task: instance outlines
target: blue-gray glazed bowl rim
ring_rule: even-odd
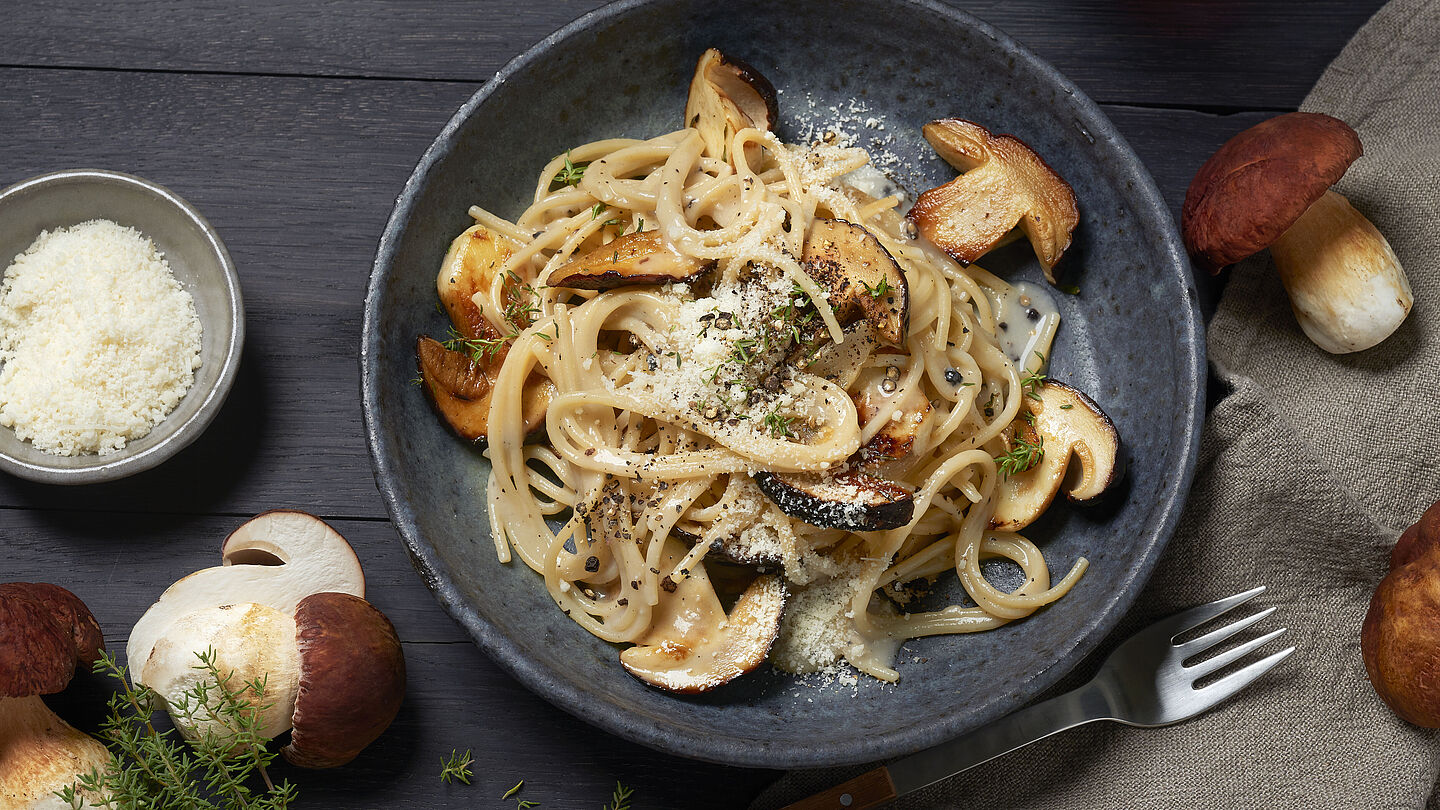
[[[392,263],[411,211],[439,161],[453,150],[459,128],[510,78],[541,62],[551,50],[616,16],[665,0],[618,0],[587,13],[533,45],[507,63],[456,112],[422,156],[400,194],[380,240],[365,301],[360,354],[362,406],[374,475],[389,513],[419,574],[442,606],[501,668],[528,688],[569,713],[604,730],[664,752],[727,765],[767,768],[818,768],[878,760],[913,753],[992,722],[1016,710],[1051,687],[1091,652],[1115,627],[1134,602],[1176,528],[1195,470],[1205,409],[1206,370],[1203,321],[1193,284],[1189,280],[1190,265],[1172,216],[1150,173],[1099,107],[1061,73],[1000,30],[967,13],[931,0],[896,0],[901,3],[942,17],[982,35],[1070,96],[1080,123],[1095,137],[1107,139],[1126,157],[1137,182],[1135,193],[1144,206],[1136,213],[1162,225],[1163,252],[1187,293],[1177,316],[1190,338],[1176,354],[1190,392],[1176,421],[1188,424],[1188,441],[1176,449],[1174,475],[1157,511],[1159,520],[1129,570],[1129,577],[1093,615],[1088,628],[1070,648],[1056,650],[1055,663],[1033,677],[1022,691],[996,696],[983,710],[941,717],[937,722],[853,740],[840,733],[809,748],[744,748],[728,738],[702,733],[682,734],[633,718],[586,693],[510,645],[504,633],[464,600],[454,583],[441,573],[436,552],[424,539],[410,506],[399,497],[391,448],[378,421],[380,406],[377,383],[381,284]]]
[[[194,442],[214,420],[231,390],[238,370],[245,336],[243,300],[238,275],[232,259],[217,231],[199,211],[181,196],[168,188],[138,176],[118,171],[94,168],[78,168],[50,172],[28,178],[0,190],[0,207],[13,199],[48,186],[81,182],[119,184],[140,190],[164,202],[183,220],[195,226],[204,237],[222,281],[232,326],[225,336],[225,349],[220,373],[213,385],[203,392],[191,388],[177,407],[178,411],[190,397],[203,394],[200,406],[183,421],[171,424],[174,411],[153,428],[152,432],[165,431],[166,435],[158,441],[137,451],[131,451],[132,443],[113,454],[92,456],[94,463],[79,467],[58,467],[30,462],[0,450],[0,469],[21,478],[41,483],[71,485],[101,483],[118,480],[156,467]]]

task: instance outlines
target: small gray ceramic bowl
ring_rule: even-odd
[[[105,170],[83,169],[50,173],[22,181],[0,192],[0,273],[44,231],[74,225],[94,219],[106,219],[136,229],[152,240],[164,255],[178,281],[192,295],[203,330],[201,366],[196,372],[194,384],[176,408],[147,435],[108,455],[59,456],[44,452],[0,427],[0,469],[23,478],[46,483],[87,484],[119,479],[154,467],[186,447],[204,431],[219,410],[229,392],[238,367],[244,335],[243,305],[237,276],[229,254],[213,228],[190,204],[168,189],[135,176]]]

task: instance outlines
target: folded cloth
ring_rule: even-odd
[[[1286,663],[1218,709],[1173,727],[1153,731],[1100,722],[1058,735],[899,800],[895,808],[1424,808],[1439,808],[1440,747],[1433,732],[1406,724],[1391,713],[1368,685],[1359,648],[1359,627],[1398,533],[1440,494],[1440,211],[1440,0],[1393,0],[1364,26],[1324,74],[1302,107],[1340,117],[1359,131],[1365,151],[1337,188],[1388,237],[1412,281],[1416,309],[1397,333],[1378,347],[1355,355],[1329,356],[1301,333],[1266,253],[1235,267],[1208,332],[1212,369],[1224,394],[1205,425],[1196,479],[1181,524],[1135,608],[1104,647],[1056,690],[1078,686],[1119,639],[1169,613],[1265,583],[1271,589],[1255,602],[1281,607],[1265,627],[1285,625],[1298,651]],[[865,771],[865,767],[788,773],[757,800],[754,810],[771,810]]]

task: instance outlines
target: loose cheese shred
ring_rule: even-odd
[[[176,407],[194,381],[194,372],[200,366],[201,328],[192,296],[182,288],[153,242],[137,231],[106,220],[96,220],[43,233],[6,270],[0,289],[0,423],[14,429],[16,436],[53,455],[110,454],[147,434]]]

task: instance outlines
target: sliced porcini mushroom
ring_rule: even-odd
[[[1182,227],[1187,248],[1198,264],[1214,273],[1269,246],[1296,318],[1306,335],[1325,351],[1338,354],[1364,350],[1380,343],[1400,326],[1413,306],[1413,293],[1396,254],[1380,232],[1341,195],[1329,189],[1363,151],[1358,135],[1344,121],[1319,113],[1290,113],[1266,120],[1232,137],[1198,170],[1189,188],[1182,211]]]
[[[626,286],[692,281],[713,267],[715,263],[685,255],[664,240],[659,229],[623,235],[556,269],[550,277],[549,286],[588,290],[606,290]]]
[[[715,48],[709,48],[699,58],[689,90],[685,112],[685,126],[698,130],[705,145],[705,155],[724,160],[728,158],[728,146],[735,133],[748,127],[770,132],[778,119],[778,98],[774,86],[754,68],[744,62],[725,55]]]
[[[761,575],[746,588],[727,615],[702,564],[697,563],[687,576],[673,570],[684,554],[679,541],[667,540],[665,570],[670,571],[653,616],[651,630],[633,646],[621,652],[620,661],[629,673],[651,685],[674,692],[697,693],[714,689],[758,667],[765,659],[778,632],[786,597],[785,587],[779,576]]]
[[[933,409],[923,390],[917,387],[901,392],[898,386],[899,370],[896,366],[868,367],[859,377],[850,395],[855,403],[860,426],[863,430],[875,419],[880,418],[886,420],[877,433],[859,449],[860,459],[867,463],[883,463],[904,458],[912,452],[917,441],[922,439],[930,427],[930,419]]]
[[[48,708],[40,696],[60,692],[68,685],[78,665],[92,665],[104,648],[98,624],[84,603],[66,589],[43,583],[0,583],[0,807],[28,810],[63,806],[54,793],[77,785],[78,778],[107,765],[111,755],[100,742],[69,725]]]
[[[294,618],[298,633],[299,676],[291,742],[281,751],[290,763],[307,768],[328,768],[347,764],[384,731],[398,713],[405,691],[406,673],[403,653],[395,629],[386,616],[360,597],[342,593],[317,593],[299,602]]]
[[[491,370],[467,353],[446,348],[441,342],[422,335],[417,341],[416,353],[423,386],[430,400],[447,424],[461,437],[472,442],[486,439],[488,435],[488,421],[494,382]],[[531,433],[543,425],[548,405],[555,392],[554,384],[541,374],[535,373],[528,378],[522,393],[525,433]]]
[[[325,522],[303,512],[279,510],[261,514],[234,531],[222,546],[222,566],[199,571],[172,585],[135,625],[127,650],[134,682],[152,687],[168,703],[177,728],[190,739],[211,735],[222,740],[233,732],[222,719],[202,710],[196,719],[177,714],[174,701],[212,675],[200,665],[199,654],[213,650],[215,669],[238,682],[264,681],[264,693],[254,700],[269,705],[260,716],[259,734],[270,738],[297,728],[285,753],[292,763],[309,767],[331,767],[349,761],[391,722],[404,692],[404,664],[399,642],[387,619],[363,600],[364,576],[349,544]]]
[[[913,493],[902,485],[847,468],[835,473],[781,473],[759,472],[752,475],[759,488],[786,514],[815,526],[853,531],[875,531],[892,529],[907,525],[913,517],[914,505]]]
[[[1031,244],[1049,282],[1055,284],[1053,269],[1071,243],[1072,233],[1079,222],[1078,204],[1072,188],[1022,140],[1010,135],[993,135],[986,127],[961,119],[940,119],[923,126],[924,137],[945,161],[962,173],[957,179],[921,194],[908,215],[923,237],[962,263],[971,264],[996,247],[1013,238],[1012,230],[1018,227]]]
[[[490,289],[498,273],[513,254],[515,246],[512,241],[495,233],[481,224],[475,224],[454,239],[441,265],[436,284],[439,297],[457,332],[468,339],[492,338],[498,335],[472,300],[474,295]]]
[[[828,301],[841,325],[853,323],[863,318],[871,323],[879,337],[895,345],[903,345],[909,325],[909,291],[903,273],[893,258],[874,235],[861,226],[841,220],[817,219],[811,223],[805,239],[802,260],[806,272],[828,292]]]
[[[995,498],[996,507],[989,525],[997,531],[1018,531],[1038,519],[1062,489],[1071,502],[1083,504],[1099,498],[1119,476],[1120,437],[1115,425],[1093,400],[1078,390],[1057,381],[1046,381],[1037,392],[1038,400],[1026,396],[1021,417],[1012,428],[1024,433],[1027,442],[1039,446],[1043,454],[1031,468],[1001,478]],[[1079,460],[1078,467],[1071,464],[1072,457]]]

